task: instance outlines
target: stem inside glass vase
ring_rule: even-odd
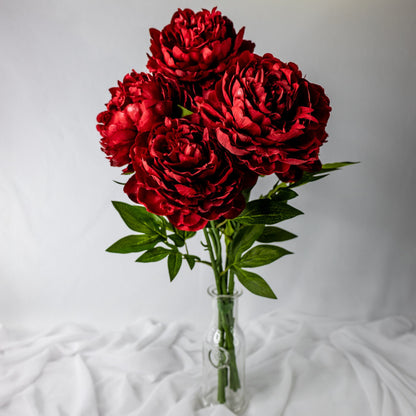
[[[219,342],[219,347],[226,351],[225,356],[226,362],[218,371],[218,403],[225,403],[226,399],[225,390],[229,382],[229,388],[236,392],[241,387],[236,360],[234,341],[234,325],[235,319],[234,314],[237,307],[234,298],[236,295],[232,296],[226,295],[218,295],[217,298],[218,316]]]
[[[211,323],[204,342],[204,375],[203,398],[206,404],[224,404],[236,413],[243,409],[245,401],[244,380],[245,353],[244,348],[244,338],[237,321],[238,306],[238,299],[242,292],[234,292],[234,277],[228,266],[233,263],[226,249],[225,266],[223,268],[223,260],[220,230],[212,222],[204,230],[206,242],[206,247],[210,255],[211,265],[214,274],[216,285],[209,288],[208,292],[213,300],[213,313]]]
[[[212,319],[205,337],[203,347],[204,370],[203,385],[203,399],[206,404],[224,404],[236,413],[244,408],[245,400],[244,378],[245,370],[245,344],[243,334],[238,324],[238,299],[243,292],[237,292],[232,295],[220,295],[214,285],[207,290],[212,299]]]

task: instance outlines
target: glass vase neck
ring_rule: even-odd
[[[210,286],[207,290],[208,294],[213,298],[225,298],[232,299],[230,298],[237,299],[243,294],[242,290],[237,290],[232,293],[234,294],[227,294],[229,293],[223,294],[218,292],[217,288],[214,286]]]

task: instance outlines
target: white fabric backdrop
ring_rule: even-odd
[[[200,332],[191,326],[173,322],[165,324],[147,319],[141,319],[116,331],[101,332],[91,327],[76,325],[58,325],[46,331],[31,334],[13,331],[0,327],[0,416],[27,416],[31,415],[52,416],[233,416],[223,405],[203,409],[198,391],[201,375]],[[338,320],[294,314],[283,315],[275,312],[252,319],[245,328],[247,339],[247,396],[250,401],[245,416],[269,415],[274,416],[297,416],[301,415],[322,416],[416,416],[416,367],[413,362],[416,343],[415,321],[397,316],[370,322],[343,322]]]
[[[111,181],[119,178],[119,170],[110,167],[100,149],[94,120],[109,98],[108,89],[132,69],[145,70],[149,27],[163,28],[177,7],[210,8],[216,5],[239,27],[246,26],[246,37],[256,43],[256,53],[272,52],[283,60],[296,62],[311,81],[323,84],[334,108],[329,125],[329,140],[322,150],[322,161],[360,160],[362,164],[348,168],[302,190],[302,195],[293,204],[307,214],[284,225],[300,237],[284,245],[295,253],[260,271],[280,297],[278,303],[246,294],[241,304],[243,320],[277,308],[341,318],[376,318],[394,314],[415,315],[416,263],[414,205],[414,153],[416,40],[416,4],[413,0],[271,1],[179,1],[41,0],[0,0],[0,88],[1,92],[0,213],[0,322],[13,325],[45,326],[67,321],[86,322],[102,327],[117,327],[145,315],[170,323],[177,319],[203,322],[210,308],[204,290],[213,281],[208,270],[186,271],[186,267],[170,285],[165,264],[136,265],[132,256],[105,253],[105,248],[128,233],[109,201],[126,200],[120,187]]]

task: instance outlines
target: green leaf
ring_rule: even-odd
[[[301,179],[296,182],[290,185],[290,188],[292,188],[307,184],[321,179],[324,178],[329,175],[329,173],[325,174],[308,173],[304,173]]]
[[[192,232],[180,230],[179,230],[175,228],[173,230],[175,234],[172,234],[168,235],[168,239],[169,237],[174,243],[177,247],[181,247],[185,245],[185,241],[190,238],[191,238],[196,235],[196,232]]]
[[[185,240],[186,240],[191,238],[195,236],[196,234],[196,232],[192,231],[181,231],[181,234],[182,232]]]
[[[328,172],[338,170],[343,167],[351,165],[361,163],[359,162],[336,162],[332,163],[329,163],[322,165],[322,167],[320,171],[317,173]]]
[[[170,281],[173,281],[180,269],[182,262],[182,256],[178,251],[174,251],[169,254],[168,259],[168,267],[170,279]]]
[[[175,228],[175,233],[183,240],[185,240],[191,238],[196,235],[196,232],[192,231],[188,231],[180,230]]]
[[[177,106],[179,107],[181,111],[180,118],[183,118],[193,114],[193,112],[180,105]]]
[[[242,191],[242,195],[244,196],[246,203],[249,201],[250,197],[251,190],[254,188],[248,188]]]
[[[154,247],[157,243],[161,241],[160,237],[156,235],[130,235],[119,240],[108,248],[106,251],[116,253],[127,253],[138,252],[150,249]]]
[[[197,260],[200,261],[200,258],[197,256],[185,254],[184,256],[191,270],[193,269]]]
[[[285,203],[278,201],[266,199],[258,199],[248,203],[245,210],[240,215],[234,219],[234,221],[246,224],[272,224],[292,218],[299,215],[303,214],[301,211]]]
[[[359,163],[360,162],[336,162],[334,163],[328,163],[323,165],[321,169],[317,172],[309,173],[305,172],[300,180],[290,185],[290,188],[292,188],[303,185],[310,182],[316,181],[323,178],[327,176],[330,172],[338,170],[343,167]]]
[[[156,247],[147,251],[140,256],[136,261],[137,262],[154,262],[159,261],[163,259],[170,254],[172,250],[167,249],[162,247]]]
[[[185,242],[186,241],[179,236],[175,234],[171,234],[167,236],[169,237],[168,238],[172,240],[177,247],[181,247],[184,246]]]
[[[292,189],[285,187],[287,188],[282,187],[284,188],[280,188],[276,194],[272,196],[272,198],[273,200],[285,202],[298,196],[298,194],[294,191]]]
[[[229,251],[230,249],[230,260],[234,259],[238,260],[242,253],[251,247],[257,239],[263,232],[264,228],[264,224],[254,224],[256,225],[243,226],[239,229],[233,238],[230,244]]]
[[[286,189],[288,186],[288,184],[284,182],[280,182],[280,180],[278,180],[270,191],[264,196],[260,196],[260,199],[273,199],[276,195],[281,189]]]
[[[281,257],[288,254],[293,254],[285,249],[280,247],[267,245],[259,245],[254,247],[244,254],[238,264],[241,267],[257,267],[269,264]]]
[[[265,243],[277,242],[282,241],[286,241],[297,237],[296,235],[278,227],[270,226],[266,227],[265,227],[263,232],[257,240],[257,241]]]
[[[167,230],[174,232],[177,230],[169,221],[166,221],[165,225]]]
[[[237,267],[235,267],[234,270],[240,283],[245,287],[251,292],[257,295],[273,299],[277,299],[276,295],[275,295],[270,287],[262,277],[252,272],[247,271]]]
[[[301,178],[297,181],[289,185],[291,189],[292,188],[297,187],[326,177],[330,173],[325,174],[321,174],[304,172]]]
[[[155,231],[160,233],[165,221],[163,218],[151,213],[147,211],[145,207],[141,206],[136,206],[130,205],[126,203],[117,201],[112,201],[113,205],[120,215],[123,220],[129,228],[135,231],[147,234],[154,234]]]

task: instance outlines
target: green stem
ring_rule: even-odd
[[[241,387],[236,360],[233,331],[235,321],[234,316],[234,299],[230,299],[231,306],[228,311],[226,320],[227,322],[226,329],[227,349],[229,353],[230,361],[229,365],[230,369],[230,388],[236,392]],[[226,270],[229,270],[228,285],[228,295],[233,296],[235,288],[234,287],[235,283],[234,274],[232,267],[236,260],[234,254],[231,249],[232,248],[230,243],[232,240],[228,242],[226,240]],[[235,230],[238,231],[239,225],[235,225]]]
[[[214,253],[209,234],[206,228],[206,226],[203,230],[206,241],[209,254],[211,261],[211,266],[213,270],[216,283],[217,290],[220,291],[221,286],[220,285],[220,279],[219,272],[217,266],[217,261],[216,261]]]
[[[218,327],[220,339],[218,343],[219,347],[225,349],[228,353],[229,361],[223,363],[223,367],[218,369],[218,380],[217,399],[219,403],[226,403],[226,387],[229,386],[232,390],[237,391],[241,386],[236,361],[233,332],[234,322],[234,300],[219,297],[217,302],[218,312]],[[218,295],[232,295],[234,291],[234,278],[231,266],[234,260],[230,258],[230,254],[227,244],[226,249],[227,255],[226,257],[225,270],[223,270],[222,259],[222,251],[220,230],[211,223],[203,230],[206,242],[206,246],[210,255],[211,265],[214,273]],[[231,275],[228,280],[228,273]]]
[[[232,295],[234,292],[234,281],[235,283],[234,276],[234,272],[231,270],[230,269],[229,286],[228,291],[229,295]]]
[[[203,230],[207,245],[208,251],[210,256],[212,268],[215,276],[217,290],[218,294],[221,294],[221,288],[222,290],[220,273],[218,269],[218,256],[216,259],[215,254],[219,255],[218,254],[218,247],[217,243],[215,253],[211,239],[215,239],[205,226]],[[218,371],[218,380],[217,399],[219,403],[225,403],[226,401],[227,370],[227,368],[219,368]],[[225,344],[224,336],[225,336],[220,309],[220,305],[218,303],[218,323],[220,334],[219,346],[224,348]]]
[[[194,260],[198,263],[204,264],[210,267],[211,269],[212,267],[212,263],[204,260],[196,260],[198,259]]]
[[[240,383],[236,361],[233,332],[234,322],[234,299],[222,299],[218,299],[219,327],[221,331],[220,346],[228,351],[229,359],[228,363],[229,371],[229,385],[232,390],[236,391],[241,387],[241,383]],[[228,385],[228,380],[226,380],[226,385]]]
[[[278,180],[273,187],[267,194],[266,196],[261,195],[260,198],[261,199],[269,199],[281,188],[286,186],[287,185]]]
[[[227,273],[223,274],[222,257],[222,252],[221,237],[218,230],[213,222],[210,222],[210,226],[209,231],[212,238],[213,244],[215,248],[215,252],[217,261],[217,265],[219,273],[220,289],[219,294],[227,294]]]

